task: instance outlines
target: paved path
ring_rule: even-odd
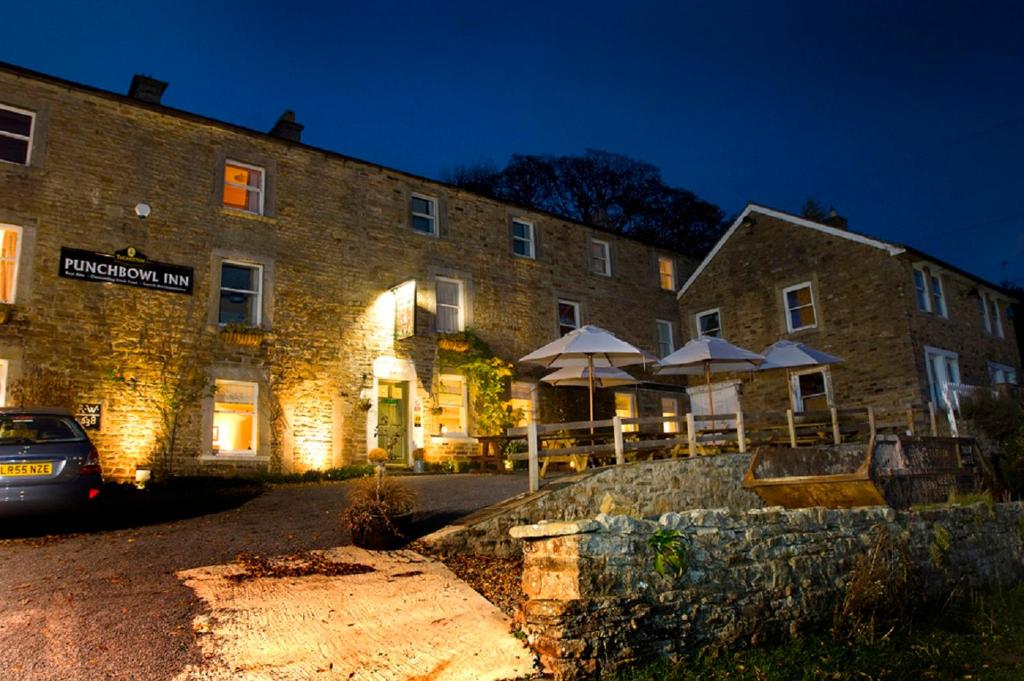
[[[280,486],[236,509],[192,519],[131,529],[30,540],[0,540],[0,679],[171,679],[190,664],[200,664],[204,656],[195,639],[193,620],[202,612],[202,602],[175,576],[180,570],[228,563],[241,551],[271,556],[309,549],[325,549],[349,543],[348,533],[337,520],[346,496],[347,483]],[[438,519],[433,525],[525,491],[527,482],[524,476],[457,475],[405,477],[420,492],[420,507]]]

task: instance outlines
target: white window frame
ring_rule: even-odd
[[[924,347],[926,371],[929,385],[929,400],[936,400],[936,405],[944,408],[946,404],[941,393],[937,387],[940,380],[945,384],[960,384],[960,378],[959,355],[954,352],[926,345]],[[942,376],[935,376],[935,368],[932,361],[932,357],[940,357],[944,359],[942,366]],[[952,360],[956,372],[956,376],[950,376],[948,370],[949,360]]]
[[[1017,369],[1012,366],[990,361],[988,364],[988,370],[991,381],[994,385],[1005,384],[1017,385],[1019,380]]]
[[[255,307],[253,327],[262,327],[262,316],[264,281],[264,266],[259,263],[225,258],[220,261],[220,278],[217,301],[217,321],[220,326],[226,326],[229,322],[220,322],[221,304],[221,292],[225,291],[250,295],[255,294]],[[256,270],[256,290],[239,289],[223,286],[223,272],[224,264]]]
[[[579,302],[561,298],[557,299],[556,308],[556,322],[560,338],[570,332],[569,330],[562,334],[562,326],[563,328],[559,307],[564,304],[570,306],[574,309],[575,325],[574,329],[579,329],[582,325],[581,310],[581,306]]]
[[[813,282],[809,281],[805,281],[795,285],[784,288],[782,292],[782,299],[786,322],[787,331],[791,333],[818,327],[818,316],[815,299]],[[814,313],[814,323],[809,325],[793,328],[791,311],[807,306],[802,306],[799,308],[790,308],[788,302],[788,293],[807,288],[810,294],[810,301],[809,305]]]
[[[996,337],[1001,339],[1005,337],[1004,329],[1000,309],[999,301],[994,296],[990,296],[989,301],[992,312],[991,316],[993,320],[993,330]]]
[[[718,324],[718,337],[722,337],[722,325],[720,308],[714,308],[699,312],[694,315],[696,336],[698,338],[704,335],[701,328],[701,319],[706,316],[715,315],[717,316]]]
[[[659,286],[662,290],[675,291],[676,287],[675,262],[673,258],[665,256],[658,256],[658,268]],[[662,277],[663,277],[662,266],[663,263],[667,263],[669,270],[667,274],[670,280],[670,287],[665,287]]]
[[[638,404],[636,392],[616,391],[614,395],[616,415],[622,418],[636,418],[638,414]],[[628,409],[629,413],[625,416],[619,415],[618,402],[619,396],[625,396],[628,401]],[[631,423],[622,425],[622,432],[638,432],[639,428],[639,424]]]
[[[409,209],[411,217],[410,220],[410,226],[413,232],[421,235],[437,237],[439,234],[439,203],[437,197],[427,195],[413,192],[410,196]],[[414,199],[419,199],[428,202],[433,212],[432,214],[418,212],[413,209],[413,203]],[[430,220],[432,227],[431,232],[424,232],[415,228],[415,217],[418,217]]]
[[[675,351],[674,342],[674,337],[673,324],[670,320],[656,319],[656,335],[657,349],[659,358],[663,358]],[[667,337],[668,351],[662,354],[662,348],[663,342],[661,333],[663,329],[667,329]]]
[[[260,179],[259,188],[255,189],[250,186],[228,181],[222,174],[222,188],[221,197],[222,207],[226,209],[260,216],[264,215],[265,204],[266,172],[266,168],[264,167],[237,161],[230,159],[225,159],[224,166],[225,171],[228,166],[232,166],[260,172]],[[240,208],[236,206],[229,206],[224,203],[223,190],[223,185],[227,185],[245,191],[247,196],[250,191],[258,191],[258,211],[254,212],[244,208]]]
[[[661,397],[660,402],[662,419],[667,419],[670,416],[675,419],[671,421],[667,420],[662,421],[662,432],[666,434],[680,433],[680,425],[679,421],[680,409],[679,399],[674,397]],[[666,408],[667,404],[671,408]]]
[[[925,312],[932,312],[932,304],[931,293],[929,285],[929,276],[922,266],[913,266],[914,276],[914,280],[915,298],[918,310]],[[917,278],[918,273],[921,277],[921,281],[922,289],[918,289],[917,284]],[[924,307],[921,307],[921,299],[918,294],[923,295]]]
[[[512,253],[514,257],[529,259],[535,259],[536,255],[535,240],[535,227],[532,222],[518,218],[512,218]],[[515,226],[518,224],[527,227],[527,237],[518,237],[515,233]],[[515,249],[516,242],[526,243],[528,254],[517,253]]]
[[[17,242],[15,252],[13,259],[14,270],[12,288],[9,300],[0,300],[0,303],[13,304],[17,301],[18,285],[18,281],[20,273],[20,262],[22,253],[24,236],[24,230],[21,226],[9,224],[0,223],[0,232],[11,231],[17,233]]]
[[[10,363],[8,359],[0,359],[0,407],[7,407],[7,393],[8,383],[9,365]]]
[[[930,304],[935,314],[940,317],[947,319],[949,318],[948,304],[941,275],[935,274],[933,271],[930,275],[929,288]],[[938,288],[939,300],[935,300],[934,286],[937,284]]]
[[[817,367],[813,368],[791,372],[791,393],[793,397],[793,408],[794,412],[805,412],[804,397],[800,390],[800,376],[818,373],[822,374],[827,404],[829,408],[835,406],[831,377],[830,372],[828,367]]]
[[[30,118],[29,136],[26,136],[15,133],[0,130],[0,136],[6,137],[27,142],[26,158],[24,164],[20,164],[13,161],[9,161],[0,159],[0,161],[8,163],[12,165],[19,165],[30,166],[32,159],[33,146],[36,118],[35,112],[0,104],[0,108],[20,115],[24,115]]]
[[[244,450],[217,450],[216,455],[243,456],[257,456],[259,445],[259,384],[253,381],[246,381],[226,379],[215,379],[214,386],[225,384],[251,386],[253,390],[252,415],[252,448]],[[215,392],[213,398],[213,419],[211,425],[211,437],[213,434],[213,428],[216,427],[217,397]],[[216,438],[213,438],[212,442],[216,442]],[[233,411],[228,413],[237,414]]]
[[[612,270],[610,242],[592,237],[590,240],[590,249],[588,253],[588,257],[590,265],[589,269],[592,273],[608,277],[612,277]],[[595,265],[596,259],[593,252],[594,245],[598,245],[602,248],[604,255],[603,261],[604,263],[602,271],[595,269]]]
[[[437,433],[442,437],[468,437],[468,382],[466,376],[459,374],[440,374],[438,378],[439,383],[438,390],[440,393],[440,384],[449,381],[453,379],[459,383],[461,387],[461,405],[459,408],[459,417],[460,431]]]
[[[988,302],[987,295],[979,289],[978,292],[978,304],[981,315],[982,329],[987,334],[992,334],[992,326],[990,314],[990,308]]]
[[[466,301],[464,281],[460,279],[441,276],[435,277],[435,330],[439,333],[458,333],[465,330],[466,310]],[[437,292],[439,283],[444,283],[455,284],[457,287],[457,328],[453,330],[447,329],[443,330],[437,327],[437,323],[440,318],[439,311],[442,306]],[[447,304],[446,307],[452,307]]]

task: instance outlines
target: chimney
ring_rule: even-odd
[[[162,96],[169,83],[151,77],[139,74],[135,74],[132,79],[128,92],[128,96],[137,100],[153,104],[160,104]]]
[[[281,116],[270,131],[270,135],[293,142],[301,142],[301,134],[305,126],[296,122],[294,112],[290,110],[286,110]]]
[[[834,208],[830,208],[828,217],[824,220],[825,224],[841,230],[848,230],[848,224],[846,218],[837,214]]]

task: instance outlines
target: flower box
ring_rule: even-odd
[[[263,333],[256,331],[247,331],[225,330],[221,332],[221,337],[226,343],[238,346],[247,347],[257,347],[261,344],[263,337]]]

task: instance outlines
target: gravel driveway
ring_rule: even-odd
[[[241,551],[270,555],[349,544],[349,536],[338,520],[348,486],[347,482],[280,486],[234,510],[152,526],[90,534],[0,541],[0,679],[168,679],[202,658],[192,630],[193,618],[202,611],[200,600],[174,576],[178,570],[228,562]],[[526,491],[525,476],[456,475],[404,477],[420,493],[420,510],[429,515],[418,529],[424,533],[458,516]]]

